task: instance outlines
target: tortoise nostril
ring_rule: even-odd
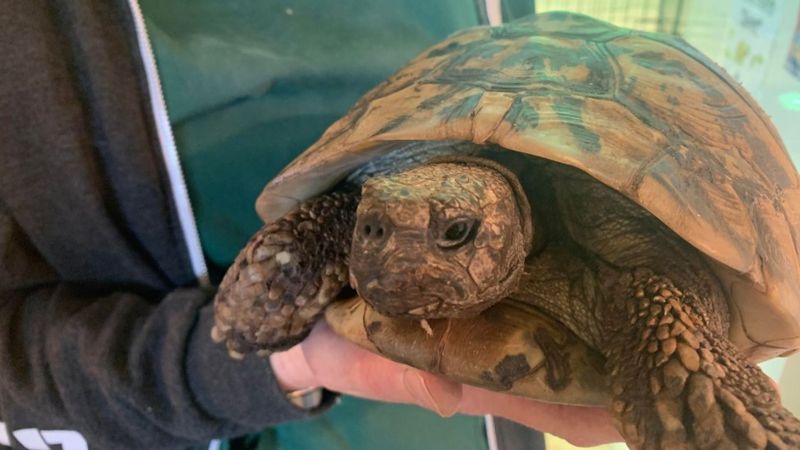
[[[380,244],[388,234],[388,226],[382,222],[380,218],[376,217],[369,217],[364,219],[361,228],[361,237],[366,242],[370,242],[374,244]]]

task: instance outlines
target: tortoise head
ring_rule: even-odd
[[[532,225],[530,208],[515,176],[498,164],[475,158],[463,158],[453,161],[440,160],[397,174],[370,179],[363,185],[350,257],[351,283],[358,293],[378,311],[388,315],[422,318],[464,317],[479,313],[516,289],[530,245]]]

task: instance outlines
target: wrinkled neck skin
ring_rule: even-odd
[[[474,316],[517,289],[531,240],[533,226],[528,201],[515,176],[503,167],[488,160],[470,157],[434,161],[400,173],[372,178],[363,184],[350,256],[351,285],[378,311],[389,316],[423,319]]]
[[[641,268],[666,276],[703,293],[701,307],[709,319],[709,325],[722,335],[727,335],[728,307],[719,283],[704,257],[650,214],[620,194],[575,169],[552,165],[543,170],[543,182],[535,195],[539,221],[545,224],[541,233],[546,236],[538,251],[530,255],[519,289],[512,297],[536,306],[564,324],[586,342],[598,349],[603,349],[611,331],[607,327],[622,320],[618,308],[628,308],[620,299],[626,298],[632,272]]]
[[[695,306],[708,318],[708,326],[721,335],[727,336],[728,306],[719,282],[704,256],[649,213],[614,190],[599,183],[585,174],[573,170],[558,168],[550,173],[558,210],[552,212],[562,219],[561,241],[568,245],[575,261],[562,265],[574,274],[576,265],[581,266],[582,283],[587,283],[586,278],[591,276],[593,289],[584,288],[578,292],[576,301],[583,303],[594,317],[588,317],[586,322],[575,324],[576,329],[591,326],[591,322],[609,325],[621,321],[620,308],[628,308],[624,300],[631,285],[632,273],[637,270],[647,270],[673,280],[678,284],[696,292],[701,303]],[[600,340],[590,341],[601,349],[610,331],[597,329],[597,335]]]
[[[585,342],[598,349],[604,349],[615,329],[628,326],[629,292],[634,284],[634,271],[645,270],[664,275],[697,293],[693,307],[703,316],[708,327],[720,336],[727,336],[729,320],[728,305],[718,281],[705,260],[691,248],[679,249],[681,243],[676,241],[676,251],[654,250],[655,244],[662,245],[672,237],[655,235],[633,245],[628,241],[617,240],[607,236],[593,243],[606,245],[605,249],[615,248],[633,263],[617,264],[572,243],[562,242],[550,242],[539,252],[529,258],[518,290],[510,297],[533,305],[565,325]]]

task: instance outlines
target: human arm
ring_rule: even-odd
[[[459,413],[474,415],[490,414],[504,417],[534,428],[560,436],[577,445],[586,446],[622,440],[611,423],[610,415],[603,409],[549,404],[451,382],[442,378],[389,360],[362,349],[334,334],[324,323],[319,323],[306,340],[285,352],[273,354],[270,359],[274,372],[282,386],[287,390],[298,389],[310,386],[320,386],[339,392],[361,397],[391,402],[415,404],[434,411],[443,416]]]
[[[244,433],[271,424],[307,416],[286,401],[265,361],[255,358],[234,362],[210,338],[212,293],[198,287],[187,253],[187,245],[175,210],[173,194],[156,132],[126,1],[48,2],[11,2],[0,14],[0,54],[4,54],[4,75],[0,90],[0,308],[0,442],[53,437],[49,431],[60,430],[90,448],[182,448],[207,442],[209,438]]]
[[[30,429],[47,439],[51,430],[73,431],[72,439],[84,439],[91,448],[185,448],[215,438],[258,430],[265,426],[308,416],[287,402],[266,361],[253,357],[233,362],[222,348],[209,339],[213,311],[209,304],[212,292],[199,288],[181,288],[162,294],[139,289],[60,281],[18,225],[0,207],[0,350],[4,363],[0,365],[0,419],[10,440],[16,431],[19,439],[26,439],[19,431]]]

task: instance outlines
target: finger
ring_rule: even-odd
[[[538,430],[556,435],[577,446],[590,446],[623,440],[612,424],[611,418],[605,408],[572,406],[544,403],[529,399],[490,391],[465,385],[459,411],[468,414],[490,414],[506,418]]]
[[[308,364],[303,352],[301,345],[296,345],[285,351],[273,353],[269,357],[272,370],[281,388],[285,391],[295,390],[313,386],[320,385]]]
[[[441,415],[452,415],[458,407],[461,395],[461,385],[390,360],[363,349],[333,333],[326,324],[322,323],[314,327],[311,334],[301,345],[305,359],[320,384],[332,390],[361,397],[384,401],[416,404],[432,410]]]

